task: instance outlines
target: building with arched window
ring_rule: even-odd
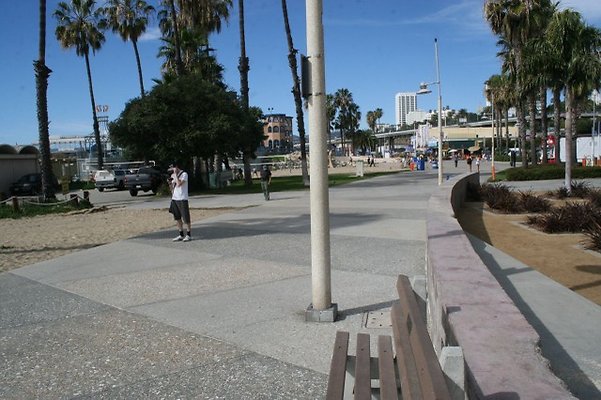
[[[282,153],[287,153],[292,151],[293,146],[292,117],[287,116],[284,114],[269,114],[264,116],[263,122],[265,127],[263,129],[265,138],[262,144],[263,150],[267,152]]]

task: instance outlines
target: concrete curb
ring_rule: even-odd
[[[454,216],[454,208],[459,207],[465,196],[469,183],[478,183],[478,173],[462,175],[443,184],[430,198],[427,219],[427,257],[428,319],[431,330],[432,341],[439,355],[444,346],[461,346],[466,364],[467,392],[470,398],[571,399],[575,398],[565,389],[562,381],[550,371],[547,360],[540,355],[539,344],[540,338],[480,259]]]

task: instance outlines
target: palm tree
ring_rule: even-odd
[[[141,97],[145,95],[142,70],[137,43],[141,35],[145,32],[150,17],[154,11],[154,8],[143,0],[108,0],[108,7],[103,9],[103,11],[107,17],[109,27],[125,41],[130,40],[133,47],[137,65]]]
[[[346,127],[347,126],[346,121],[348,118],[347,116],[350,105],[353,101],[352,93],[346,88],[342,88],[337,90],[334,95],[334,103],[336,107],[338,116],[336,122],[337,125],[340,130],[342,148],[343,150],[343,154],[346,155],[345,141]]]
[[[566,113],[565,130],[565,180],[564,184],[567,191],[571,192],[571,178],[572,166],[575,161],[573,153],[573,145],[574,121],[578,102],[586,99],[593,89],[599,89],[601,80],[601,60],[598,56],[601,52],[601,30],[587,25],[583,21],[580,14],[571,10],[565,10],[555,14],[549,24],[547,31],[549,39],[549,52],[556,52],[562,61],[562,67],[561,80],[565,88],[565,109]]]
[[[46,39],[46,0],[40,0],[39,5],[39,52],[38,59],[34,63],[34,68],[36,80],[36,94],[38,127],[40,148],[42,163],[41,162],[42,180],[42,194],[45,201],[54,198],[54,186],[52,183],[52,171],[50,150],[49,137],[49,128],[47,100],[47,94],[48,80],[49,76],[52,71],[46,66],[45,61]]]
[[[249,106],[249,87],[248,82],[249,60],[246,54],[244,23],[244,0],[238,0],[239,10],[239,23],[240,45],[240,55],[238,68],[240,73],[240,82],[241,102],[244,110],[248,110]],[[248,186],[252,185],[251,167],[250,164],[253,149],[246,147],[243,152],[244,176],[245,184]]]
[[[303,111],[300,84],[300,80],[298,76],[297,55],[298,51],[294,48],[289,21],[286,0],[282,0],[282,9],[285,29],[288,47],[288,59],[293,81],[293,86],[292,91],[294,99],[297,119],[297,126],[300,139],[301,155],[301,167],[304,185],[308,186],[310,185],[307,165],[306,148],[306,142]]]
[[[524,47],[528,40],[542,31],[542,27],[548,20],[554,9],[553,5],[550,0],[487,0],[484,8],[485,16],[493,32],[501,37],[507,45],[512,56],[512,63],[515,69],[515,89],[517,97],[516,112],[519,125],[520,136],[522,140],[522,166],[527,167],[527,159],[525,150],[526,122],[524,110],[525,94],[522,69],[524,54]]]
[[[92,109],[93,121],[93,127],[96,145],[97,154],[98,168],[102,170],[103,164],[103,160],[101,140],[94,96],[92,77],[90,67],[89,56],[90,50],[93,53],[100,49],[102,44],[106,40],[102,31],[107,22],[101,16],[100,10],[95,9],[95,0],[71,0],[70,4],[63,2],[59,2],[57,10],[53,13],[58,23],[55,33],[56,37],[63,48],[75,48],[76,54],[84,57],[85,61]]]

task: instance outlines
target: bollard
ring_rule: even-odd
[[[19,204],[18,199],[15,195],[13,198],[12,196],[12,204],[14,212],[19,212]]]
[[[77,194],[70,194],[70,201],[74,206],[78,206],[79,202],[78,198],[79,199]]]

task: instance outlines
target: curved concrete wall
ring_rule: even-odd
[[[561,382],[549,369],[547,360],[541,356],[538,347],[539,337],[477,255],[454,215],[454,210],[462,205],[469,182],[479,183],[478,173],[465,174],[444,183],[430,198],[427,219],[427,259],[428,321],[434,345],[438,354],[444,346],[461,346],[466,364],[466,391],[470,398],[507,399],[574,399]]]

